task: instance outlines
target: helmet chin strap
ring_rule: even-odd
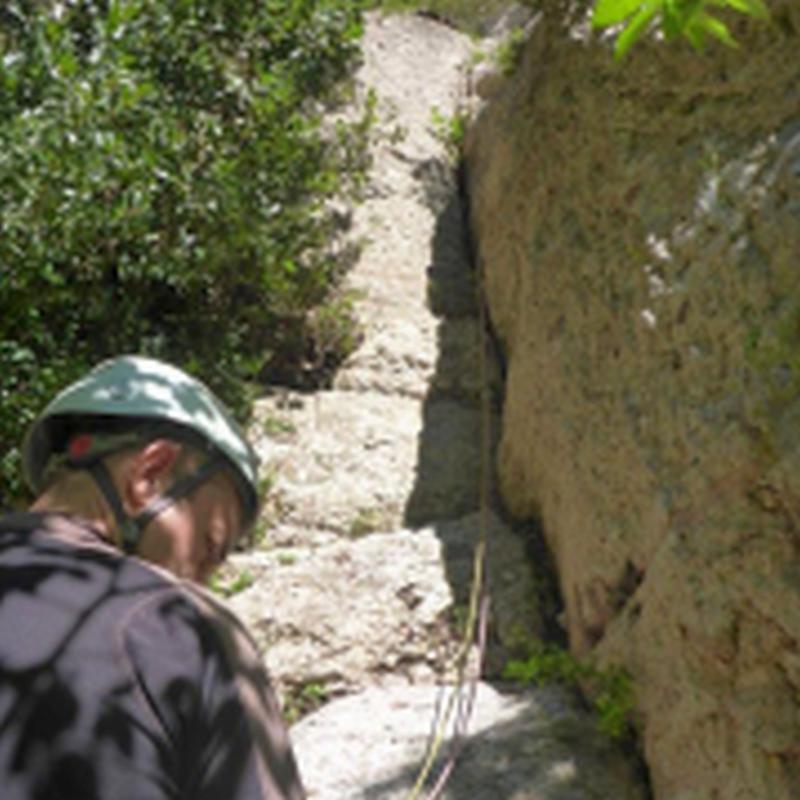
[[[155,498],[137,515],[131,516],[125,511],[115,485],[103,459],[97,459],[85,467],[91,475],[110,507],[121,534],[123,550],[129,554],[135,554],[143,532],[152,519],[187,495],[217,472],[223,465],[223,457],[214,456],[193,472],[180,479],[165,492]]]

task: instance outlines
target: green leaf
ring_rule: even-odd
[[[71,78],[77,72],[78,66],[78,62],[70,51],[65,51],[60,56],[58,62],[58,70],[62,77],[67,78]]]
[[[696,17],[703,9],[708,0],[685,0],[681,3],[676,0],[667,0],[664,9],[662,28],[667,39],[672,39],[686,33],[687,29],[693,25]]]
[[[732,8],[742,13],[747,14],[761,20],[765,20],[769,19],[770,15],[768,8],[762,0],[716,0],[715,5]]]
[[[760,20],[768,20],[770,16],[769,10],[763,0],[708,0],[708,5],[715,6],[718,8],[729,8]]]
[[[639,11],[619,36],[616,43],[614,52],[615,58],[620,59],[626,54],[634,43],[640,38],[654,18],[662,5],[658,0],[651,0],[640,7]]]
[[[670,5],[666,5],[663,13],[661,25],[663,33],[666,39],[670,40],[680,35],[683,31],[679,18],[674,12],[674,6]]]
[[[697,16],[696,22],[702,29],[722,42],[726,45],[733,48],[737,48],[738,44],[732,36],[726,24],[720,20],[703,12]]]
[[[682,25],[687,25],[691,20],[696,18],[699,14],[703,13],[708,2],[708,0],[689,0],[681,5],[681,10],[679,15]]]
[[[593,27],[598,28],[605,27],[617,24],[625,20],[638,9],[643,5],[642,0],[598,0],[593,13],[592,20]]]
[[[695,50],[702,50],[705,45],[705,28],[694,20],[690,25],[686,26],[682,32],[685,37],[690,43]]]

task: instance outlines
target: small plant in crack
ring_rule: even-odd
[[[518,683],[540,685],[555,683],[581,688],[590,700],[597,715],[597,728],[613,739],[627,739],[631,734],[631,716],[634,706],[633,684],[630,676],[623,668],[615,666],[601,667],[586,661],[580,661],[562,647],[541,643],[532,647],[526,658],[509,661],[504,668],[503,677]]]
[[[297,430],[296,425],[290,420],[283,417],[272,415],[267,415],[262,422],[262,428],[265,434],[273,438],[277,438],[289,436],[295,434]]]
[[[525,30],[521,27],[513,30],[497,48],[493,55],[494,60],[503,75],[508,76],[514,73],[519,64],[521,59],[526,38]]]
[[[451,160],[457,161],[460,157],[469,122],[469,114],[461,108],[451,115],[444,114],[436,107],[432,107],[431,112],[431,122],[435,138],[442,142]]]
[[[230,598],[244,591],[255,583],[255,577],[249,570],[245,569],[240,572],[236,572],[226,575],[218,572],[213,575],[209,582],[209,588],[217,594],[225,598]]]
[[[330,689],[321,681],[309,681],[287,691],[284,698],[283,707],[283,714],[287,724],[292,725],[303,717],[318,709],[330,699]]]
[[[378,531],[385,527],[386,519],[385,515],[382,509],[377,507],[359,509],[355,516],[352,520],[348,529],[348,533],[351,538],[358,538]]]

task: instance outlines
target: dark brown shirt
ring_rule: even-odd
[[[285,729],[261,662],[242,626],[212,595],[103,543],[90,527],[62,516],[30,513],[0,517],[0,797],[7,800],[300,800],[304,795]]]

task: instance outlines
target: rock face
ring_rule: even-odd
[[[274,682],[285,693],[300,695],[311,685],[330,698],[373,686],[425,683],[432,684],[449,675],[457,652],[460,620],[467,603],[466,592],[472,575],[473,555],[479,532],[479,514],[420,529],[372,533],[356,539],[343,538],[320,547],[280,547],[247,557],[248,569],[255,580],[252,588],[232,600],[238,613],[248,621]],[[510,643],[521,628],[530,635],[530,620],[537,620],[538,606],[522,540],[497,518],[488,521],[494,553],[489,570],[495,596],[493,626],[499,639]]]
[[[467,155],[473,227],[494,325],[506,351],[507,381],[498,463],[503,497],[518,516],[539,518],[557,562],[572,649],[624,665],[635,678],[638,719],[656,798],[663,800],[800,797],[800,131],[800,12],[796,3],[775,2],[771,27],[740,22],[741,50],[714,49],[702,57],[679,45],[639,44],[621,68],[612,61],[606,44],[580,35],[551,3],[525,48],[522,66],[481,114],[469,138]]]
[[[528,641],[542,632],[541,579],[526,554],[526,542],[498,509],[482,504],[482,450],[492,459],[492,436],[484,437],[482,418],[496,411],[480,403],[485,380],[497,390],[498,369],[479,369],[482,338],[461,203],[453,162],[437,126],[457,113],[466,86],[465,69],[472,47],[469,38],[428,18],[369,15],[360,85],[376,91],[381,122],[389,134],[378,142],[367,201],[353,212],[355,236],[365,239],[361,256],[348,278],[358,296],[357,311],[363,326],[363,342],[328,390],[306,395],[280,391],[259,403],[251,434],[265,465],[268,484],[266,544],[234,558],[232,584],[241,590],[230,601],[251,629],[291,719],[323,706],[292,730],[295,747],[311,797],[322,800],[396,797],[420,769],[440,687],[453,681],[473,571],[475,546],[484,521],[492,553],[487,571],[492,584],[491,657],[501,659],[520,639]],[[644,800],[643,782],[629,760],[596,729],[593,717],[555,689],[514,701],[483,685],[476,698],[474,733],[446,796],[549,800]],[[475,676],[478,661],[474,647],[467,651],[467,676]]]
[[[457,736],[458,716],[452,715],[442,757],[432,771],[434,779],[441,773],[452,747],[457,747],[458,763],[440,799],[444,800],[643,800],[646,796],[629,760],[593,730],[591,718],[572,695],[557,686],[521,694],[505,694],[482,682],[475,687],[473,716],[467,735]],[[297,725],[292,733],[310,800],[406,800],[417,779],[431,735],[432,723],[439,724],[447,706],[455,699],[451,692],[422,686],[374,689],[331,705]],[[468,704],[471,695],[466,690],[454,700]],[[337,748],[319,748],[318,742],[337,742]]]
[[[336,376],[333,388],[312,394],[278,393],[259,402],[251,435],[272,479],[267,505],[269,549],[240,555],[234,561],[241,574],[246,570],[254,585],[231,600],[256,636],[277,686],[289,705],[309,691],[329,698],[377,685],[434,682],[450,678],[469,589],[480,518],[482,428],[479,318],[462,208],[453,164],[435,122],[455,115],[466,88],[465,68],[471,48],[469,37],[420,16],[368,17],[364,45],[364,63],[357,78],[363,92],[375,90],[384,136],[377,141],[366,201],[353,212],[353,237],[364,242],[361,254],[348,278],[363,330],[363,342]],[[534,637],[542,630],[537,577],[526,557],[524,540],[496,514],[490,514],[487,527],[498,552],[490,569],[495,586],[493,630],[502,647],[521,637]]]

